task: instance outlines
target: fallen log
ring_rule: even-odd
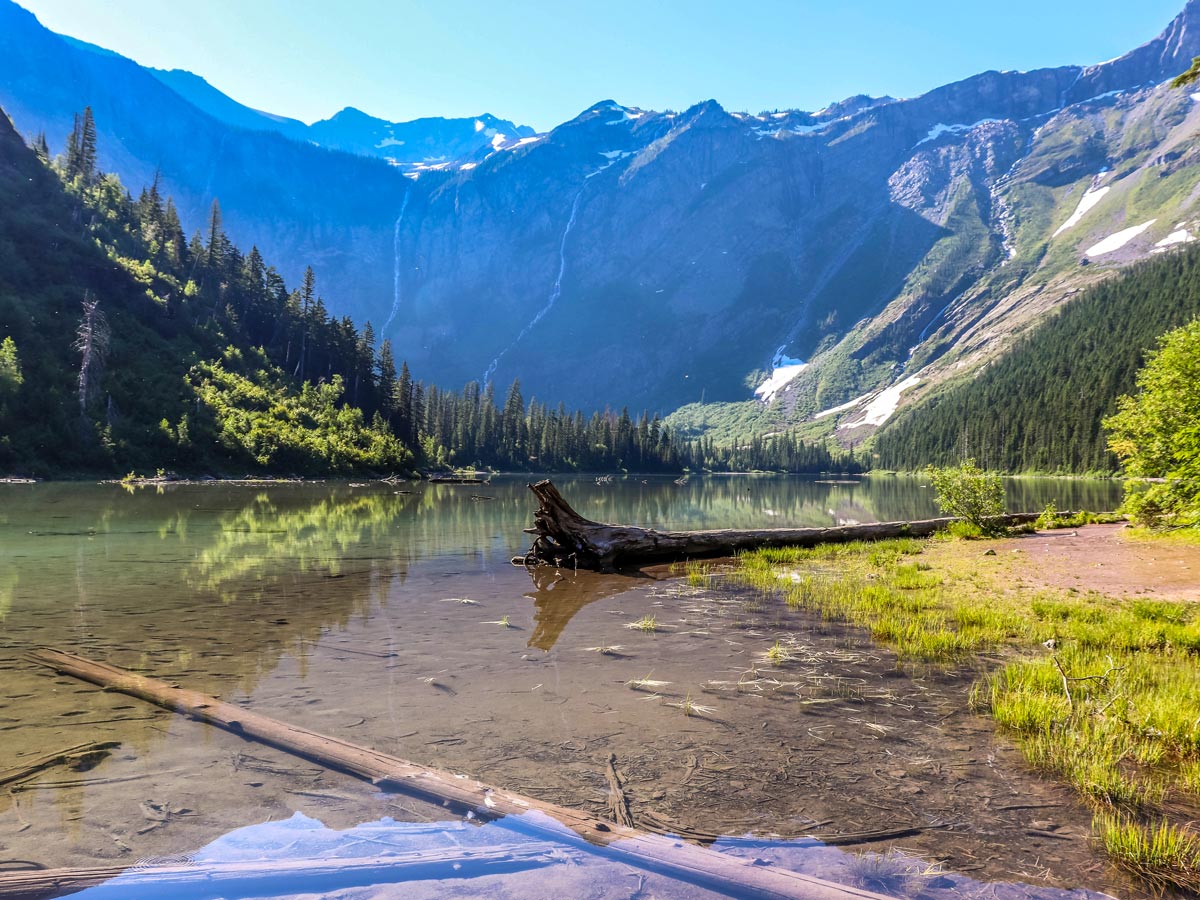
[[[52,649],[29,652],[28,659],[56,671],[132,696],[318,763],[372,782],[383,789],[397,791],[487,820],[514,831],[582,849],[613,860],[737,897],[781,900],[883,900],[882,895],[728,855],[614,823],[571,809],[505,790],[297,727],[200,693],[179,688],[133,672]]]
[[[0,771],[0,786],[23,780],[36,774],[50,767],[61,763],[80,771],[85,771],[96,764],[112,750],[120,746],[120,741],[93,741],[22,761],[16,765]]]
[[[924,537],[945,529],[958,519],[949,517],[907,522],[876,523],[823,528],[819,527],[743,530],[728,529],[682,532],[661,531],[633,526],[598,523],[585,518],[573,509],[548,479],[528,486],[540,502],[533,527],[525,532],[536,536],[526,556],[514,558],[513,563],[529,566],[539,564],[610,571],[618,567],[647,563],[732,555],[742,550],[770,547],[795,546],[809,547],[821,544],[880,540],[903,537]],[[1010,527],[1035,522],[1039,513],[997,516],[994,520]]]
[[[131,867],[105,866],[71,869],[0,871],[0,900],[46,900],[89,889],[88,900],[130,900],[141,897],[204,898],[235,895],[274,896],[285,893],[323,893],[370,885],[430,879],[466,878],[515,872],[572,860],[574,855],[560,848],[541,844],[421,851],[374,858],[291,859],[211,862]]]

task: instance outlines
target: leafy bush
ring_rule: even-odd
[[[928,476],[936,492],[936,503],[943,512],[964,519],[985,535],[992,535],[1004,531],[1003,525],[996,522],[993,518],[1004,514],[1004,490],[1002,481],[999,475],[987,473],[977,467],[974,459],[969,459],[954,467],[939,468],[929,467]]]
[[[1142,524],[1200,525],[1200,389],[1200,318],[1186,325],[1162,336],[1158,348],[1137,375],[1137,394],[1119,398],[1117,413],[1105,420],[1110,449],[1120,458],[1127,478],[1125,511]]]

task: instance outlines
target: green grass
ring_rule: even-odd
[[[1094,824],[1098,839],[1110,857],[1119,865],[1158,890],[1174,888],[1194,893],[1200,892],[1200,837],[1192,830],[1162,820],[1156,825],[1142,824],[1119,815],[1099,816]]]
[[[696,587],[704,587],[708,586],[711,573],[711,566],[702,562],[690,561],[685,564],[686,581],[689,586]]]
[[[971,689],[969,704],[1013,734],[1030,764],[1069,783],[1096,812],[1096,828],[1107,851],[1120,865],[1151,883],[1195,890],[1199,837],[1170,818],[1169,810],[1194,809],[1200,802],[1200,605],[1145,598],[1119,600],[1091,592],[1021,589],[1019,562],[1003,554],[985,556],[978,542],[906,540],[763,550],[744,555],[736,577],[765,595],[779,595],[789,605],[859,627],[907,660],[944,665],[986,653],[1004,659]]]
[[[649,633],[653,633],[659,630],[655,615],[647,615],[636,621],[626,625],[627,628],[634,629]]]

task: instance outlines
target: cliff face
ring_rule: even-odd
[[[447,158],[397,166],[288,141],[277,134],[230,127],[200,111],[130,61],[74,49],[1,1],[0,100],[26,134],[44,128],[61,144],[74,111],[91,102],[101,129],[102,160],[136,189],[160,167],[189,224],[199,224],[213,196],[219,196],[233,238],[281,261],[290,279],[311,261],[332,312],[370,320],[422,378],[451,386],[487,377],[502,384],[520,376],[526,397],[601,407],[610,402],[665,410],[693,400],[746,400],[767,371],[788,361],[810,363],[778,396],[795,416],[809,415],[918,374],[924,383],[984,360],[1016,330],[1109,266],[1144,255],[1196,216],[1196,109],[1187,94],[1162,85],[1200,53],[1200,0],[1193,0],[1160,37],[1114,61],[1096,66],[985,73],[908,100],[855,97],[816,113],[792,111],[756,116],[727,112],[713,100],[679,113],[642,110],[604,100],[545,135],[500,132],[511,123],[483,122],[505,137],[482,146],[458,125],[446,126]],[[387,143],[387,124],[349,111],[329,121],[358,142]],[[1111,250],[1105,239],[1152,219],[1143,231]],[[1077,222],[1061,230],[1086,192],[1090,203]]]

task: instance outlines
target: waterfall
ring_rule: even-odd
[[[400,229],[410,197],[410,190],[406,190],[394,227],[393,252],[394,261],[393,284],[393,301],[390,313],[380,332],[380,338],[385,337],[392,322],[398,314],[401,300],[400,238]]]
[[[482,377],[482,385],[488,385],[502,357],[515,347],[531,329],[535,327],[553,307],[560,297],[566,262],[565,250],[568,238],[575,225],[579,204],[585,188],[581,188],[574,198],[569,217],[561,237],[559,254],[560,264],[554,284],[546,303],[516,337],[491,363]]]

